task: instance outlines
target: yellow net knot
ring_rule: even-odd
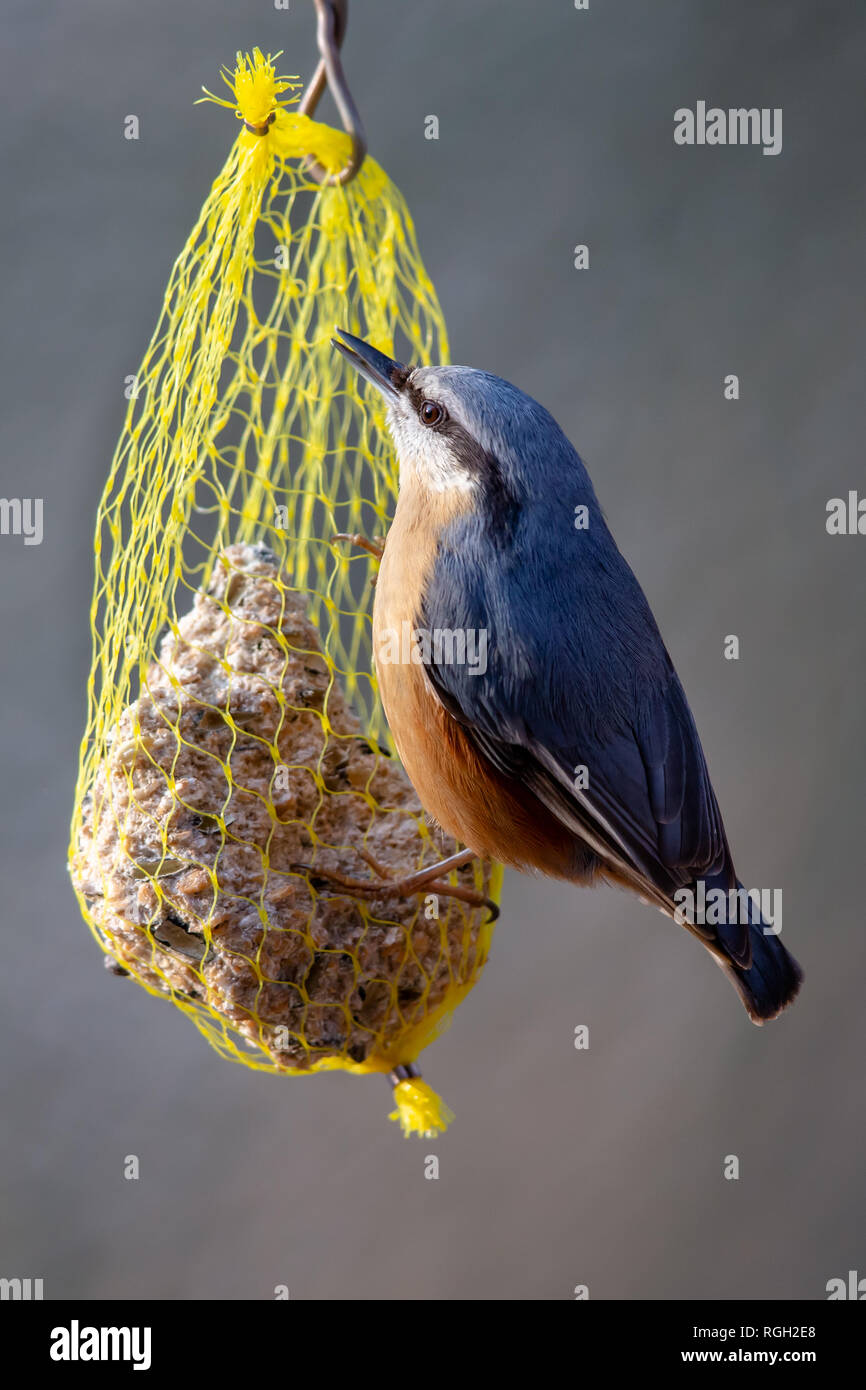
[[[233,94],[233,101],[218,97],[203,87],[204,96],[198,101],[210,101],[233,110],[238,118],[244,121],[248,128],[259,134],[264,133],[273,120],[277,110],[287,104],[277,99],[282,93],[295,91],[302,85],[297,76],[276,76],[275,63],[282,53],[264,55],[257,46],[250,55],[238,51],[234,71],[223,68],[220,75]],[[289,103],[299,99],[295,96],[289,96]]]
[[[397,1082],[394,1088],[394,1098],[397,1109],[388,1116],[393,1121],[399,1122],[405,1137],[415,1134],[431,1138],[445,1131],[455,1116],[438,1094],[419,1076]]]

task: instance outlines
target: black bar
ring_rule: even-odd
[[[648,1375],[678,1367],[808,1366],[823,1376],[857,1364],[865,1324],[856,1309],[834,1301],[707,1303],[575,1301],[566,1309],[532,1303],[509,1315],[505,1334],[496,1327],[496,1304],[488,1303],[484,1323],[478,1321],[475,1303],[466,1304],[467,1326],[452,1305],[410,1303],[384,1317],[347,1303],[319,1305],[315,1312],[304,1300],[272,1300],[226,1304],[197,1301],[161,1302],[4,1301],[0,1308],[6,1344],[13,1346],[24,1370],[68,1379],[69,1375],[136,1374],[136,1378],[192,1368],[198,1377],[236,1373],[260,1385],[267,1376],[317,1364],[316,1345],[331,1378],[344,1348],[350,1364],[358,1335],[366,1337],[364,1359],[384,1369],[392,1356],[395,1376],[409,1357],[413,1373],[448,1374],[452,1360],[512,1357],[523,1343],[537,1364],[539,1322],[551,1319],[545,1330],[563,1336],[559,1352],[578,1375],[582,1367],[598,1379],[600,1373],[642,1372]],[[96,1350],[107,1359],[86,1359]],[[127,1360],[112,1359],[116,1348]],[[403,1338],[416,1344],[411,1354]]]

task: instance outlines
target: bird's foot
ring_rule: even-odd
[[[464,885],[455,885],[439,876],[463,867],[477,857],[471,849],[462,851],[401,879],[396,879],[365,850],[361,849],[358,853],[375,873],[378,879],[357,879],[307,864],[296,863],[291,866],[294,871],[307,872],[354,894],[369,896],[392,892],[400,896],[407,897],[423,892],[456,899],[476,907],[486,907],[490,914],[488,922],[495,922],[499,915],[499,907],[492,899]]]
[[[359,533],[337,533],[331,537],[331,543],[344,542],[365,550],[377,560],[381,560],[385,546],[385,538],[376,538],[370,539]]]

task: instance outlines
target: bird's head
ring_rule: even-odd
[[[439,493],[457,491],[476,494],[479,508],[486,502],[519,506],[564,484],[570,472],[575,482],[588,480],[575,450],[547,411],[528,395],[496,376],[465,366],[404,366],[346,331],[340,330],[332,343],[361,375],[380,390],[386,402],[388,424],[398,455],[401,488],[411,483]]]

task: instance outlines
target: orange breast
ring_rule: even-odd
[[[436,557],[437,540],[443,526],[471,502],[466,493],[431,493],[412,482],[403,486],[377,580],[373,618],[374,655],[381,698],[399,755],[426,811],[451,835],[481,855],[514,867],[531,868],[559,877],[573,878],[579,875],[578,863],[582,857],[573,837],[531,793],[501,774],[475,750],[463,729],[443,707],[419,662],[402,660],[408,646],[402,635],[418,627],[424,584]]]

